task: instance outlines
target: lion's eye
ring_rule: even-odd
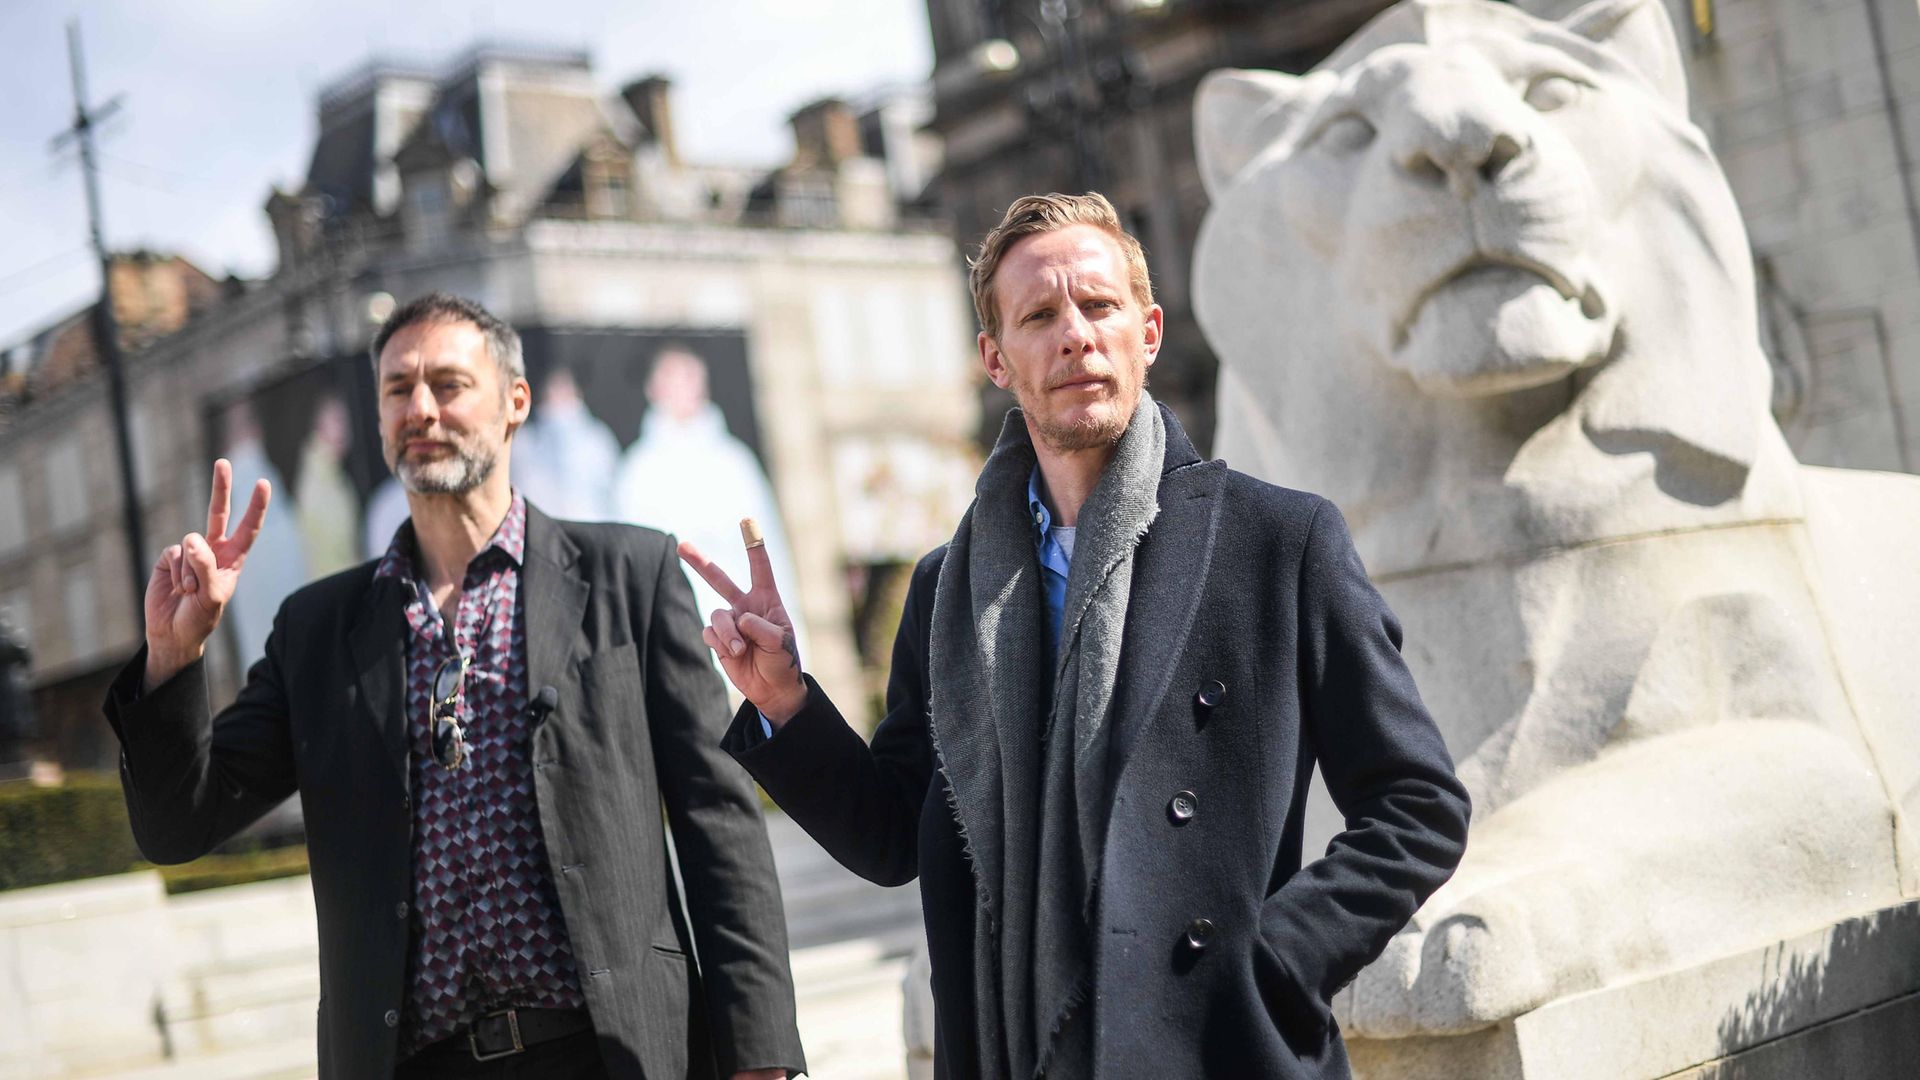
[[[1525,101],[1537,111],[1546,112],[1557,110],[1578,100],[1582,92],[1581,84],[1570,78],[1558,75],[1547,75],[1535,79],[1528,87],[1524,96]]]
[[[1369,121],[1357,113],[1345,113],[1330,120],[1320,129],[1314,141],[1337,154],[1347,154],[1365,148],[1373,139],[1377,131]]]

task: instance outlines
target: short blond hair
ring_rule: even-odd
[[[1097,191],[1078,195],[1054,193],[1021,197],[1008,207],[1000,223],[990,230],[982,241],[977,255],[969,261],[969,284],[979,326],[990,337],[997,339],[1000,330],[999,314],[994,293],[994,277],[1006,253],[1021,239],[1076,225],[1090,225],[1112,236],[1122,251],[1134,300],[1145,310],[1154,304],[1145,253],[1139,241],[1125,230],[1113,205]]]

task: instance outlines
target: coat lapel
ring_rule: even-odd
[[[374,578],[349,634],[349,648],[363,700],[402,787],[410,787],[407,754],[407,718],[405,704],[405,635],[408,631],[405,610],[405,589],[395,578]]]
[[[1229,472],[1223,461],[1201,461],[1169,413],[1167,463],[1158,494],[1161,511],[1136,552],[1116,697],[1110,774],[1117,785],[1132,750],[1151,725],[1166,694],[1198,612],[1215,545],[1221,490]]]
[[[589,585],[577,572],[578,549],[556,522],[529,503],[527,507],[526,542],[520,585],[525,621],[528,699],[533,700],[545,685],[559,688],[576,645],[589,597]]]

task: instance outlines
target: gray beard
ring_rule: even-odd
[[[487,450],[473,450],[456,445],[451,459],[421,464],[402,460],[395,471],[404,488],[412,493],[426,495],[460,495],[471,491],[485,482],[496,468],[498,455]]]

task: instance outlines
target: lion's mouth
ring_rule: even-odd
[[[1591,284],[1583,284],[1551,265],[1518,253],[1501,252],[1497,253],[1477,253],[1465,259],[1437,278],[1416,296],[1394,327],[1393,347],[1397,351],[1407,344],[1412,328],[1429,301],[1441,291],[1478,275],[1519,270],[1539,277],[1559,293],[1562,299],[1579,304],[1582,315],[1591,320],[1601,318],[1606,312],[1605,301]]]

